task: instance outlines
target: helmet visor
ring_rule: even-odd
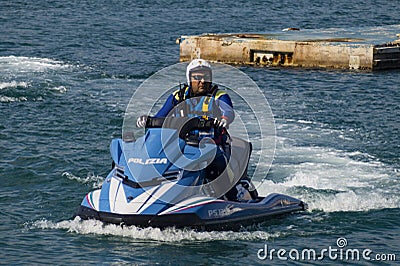
[[[212,78],[211,71],[207,68],[196,68],[190,72],[190,77],[191,81],[197,81],[212,82]]]

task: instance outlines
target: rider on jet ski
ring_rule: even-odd
[[[227,161],[230,155],[230,141],[227,129],[233,121],[235,116],[231,99],[225,90],[219,89],[217,85],[212,85],[212,72],[211,65],[206,61],[202,59],[194,59],[187,67],[186,72],[187,84],[174,92],[169,96],[163,106],[154,117],[159,118],[171,115],[171,110],[174,116],[200,116],[215,120],[217,127],[208,132],[197,132],[198,138],[211,137],[218,146],[217,152],[213,161],[206,169],[208,183],[221,175],[227,166]],[[239,180],[235,186],[226,193],[224,197],[229,200],[239,201],[253,199],[247,189],[249,184],[245,171],[244,177]],[[142,116],[137,119],[137,127],[146,127],[147,116]]]

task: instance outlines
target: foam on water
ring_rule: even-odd
[[[58,87],[53,87],[49,88],[50,90],[55,92],[62,93],[60,94],[66,93],[67,89],[65,86],[56,86]]]
[[[11,81],[9,82],[1,82],[0,85],[0,90],[7,88],[14,88],[21,87],[26,88],[28,87],[28,83],[26,82],[19,82],[15,81]]]
[[[29,83],[24,81],[19,81],[11,80],[13,81],[0,82],[0,91],[4,91],[9,90],[7,91],[18,89],[26,89],[29,87]],[[7,92],[6,95],[0,95],[0,102],[4,103],[17,102],[21,102],[28,101],[28,98],[25,96],[11,95],[7,95]]]
[[[145,228],[142,228],[134,226],[126,226],[122,227],[118,225],[108,224],[108,225],[96,220],[81,220],[78,216],[73,220],[69,220],[58,222],[54,222],[46,220],[42,220],[36,221],[30,224],[26,225],[28,229],[62,229],[72,233],[85,234],[107,235],[114,236],[120,236],[134,239],[135,240],[146,240],[162,242],[168,242],[199,241],[241,240],[245,240],[256,241],[265,240],[281,237],[284,233],[268,233],[264,231],[245,231],[241,232],[225,231],[213,231],[209,232],[205,231],[198,231],[190,229],[182,229],[170,228],[162,229],[149,227]]]
[[[25,72],[43,72],[49,69],[61,69],[70,67],[71,66],[61,61],[58,61],[46,58],[29,57],[7,56],[5,57],[0,57],[0,71],[5,72],[20,72],[18,73]]]
[[[23,102],[29,100],[25,97],[14,97],[4,96],[0,96],[0,102],[6,103],[15,102]]]
[[[61,175],[63,176],[70,180],[78,181],[79,183],[84,184],[92,184],[92,187],[95,188],[100,188],[105,178],[100,176],[97,176],[93,174],[88,174],[87,177],[84,178],[76,176],[68,172],[65,172]]]
[[[0,102],[7,103],[13,102],[36,101],[42,101],[51,91],[51,94],[65,94],[68,86],[66,82],[70,73],[71,65],[61,61],[45,58],[8,56],[6,57],[0,57],[0,72],[1,76],[0,87]]]
[[[326,212],[349,211],[362,211],[387,208],[400,208],[399,185],[400,179],[395,170],[378,161],[371,156],[360,152],[355,152],[347,153],[343,151],[318,147],[307,147],[287,146],[279,150],[280,156],[288,156],[286,162],[273,164],[274,170],[281,173],[285,173],[286,177],[281,180],[264,180],[264,182],[258,184],[258,190],[261,195],[265,195],[276,192],[287,194],[304,200],[309,206],[309,210],[322,210]],[[363,161],[358,160],[359,157],[363,158]]]

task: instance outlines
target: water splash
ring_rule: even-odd
[[[89,174],[84,178],[76,176],[68,172],[64,172],[63,174],[62,172],[62,176],[66,177],[67,179],[77,181],[82,184],[91,184],[93,188],[100,188],[102,183],[103,183],[105,178],[97,175],[91,174]]]
[[[280,156],[287,156],[284,162],[275,163],[273,171],[287,176],[280,179],[273,175],[262,183],[258,184],[258,190],[261,195],[277,192],[294,196],[304,200],[309,206],[309,210],[322,210],[326,212],[349,211],[363,211],[388,208],[400,208],[399,186],[400,179],[395,170],[391,168],[370,155],[359,152],[348,152],[318,147],[300,147],[288,146],[280,149]]]
[[[55,86],[57,87],[53,87],[49,88],[49,90],[59,93],[63,94],[67,92],[67,88],[64,86]]]
[[[2,79],[0,83],[0,102],[4,103],[29,101],[43,101],[47,96],[65,94],[69,85],[67,82],[68,78],[71,72],[77,70],[73,66],[64,62],[45,58],[27,57],[7,56],[5,57],[0,57],[0,73],[2,73]]]
[[[170,228],[162,229],[149,227],[145,228],[142,228],[134,226],[126,226],[122,227],[117,225],[109,224],[106,225],[100,221],[94,220],[81,220],[78,216],[73,220],[67,220],[59,222],[54,222],[46,220],[40,220],[26,225],[27,229],[62,229],[72,233],[117,236],[127,237],[136,240],[140,240],[175,243],[190,241],[198,241],[200,242],[211,241],[230,240],[263,241],[280,237],[284,234],[279,232],[275,233],[270,233],[263,231],[244,231],[240,232],[226,231],[198,231],[190,229],[182,229]]]
[[[23,82],[11,81],[9,82],[4,82],[0,83],[0,90],[8,88],[15,88],[20,87],[27,88],[29,84],[27,82]]]
[[[26,72],[42,72],[46,71],[50,69],[62,69],[71,67],[71,65],[63,63],[64,62],[46,58],[29,57],[11,56],[4,57],[0,57],[0,71],[4,72],[9,72],[13,73],[17,72],[21,73]]]
[[[0,102],[6,103],[15,102],[23,102],[28,100],[27,98],[22,96],[20,97],[14,97],[4,96],[0,96]]]

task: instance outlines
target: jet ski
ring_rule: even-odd
[[[126,135],[121,139],[113,139],[110,146],[113,167],[100,188],[89,193],[85,196],[76,213],[82,220],[95,219],[107,223],[130,226],[163,228],[170,227],[181,228],[186,227],[203,230],[237,230],[246,226],[265,221],[279,215],[305,210],[307,205],[300,200],[286,195],[274,193],[263,197],[259,196],[254,186],[247,177],[246,173],[251,151],[251,143],[239,138],[231,137],[231,152],[229,160],[229,172],[217,182],[210,182],[207,178],[206,166],[213,160],[217,146],[213,141],[199,141],[190,136],[190,132],[196,131],[207,130],[216,126],[214,122],[201,117],[185,118],[180,117],[154,118],[148,117],[146,126],[145,134],[137,139],[132,136]],[[223,194],[241,181],[252,197],[245,200],[228,200]]]

